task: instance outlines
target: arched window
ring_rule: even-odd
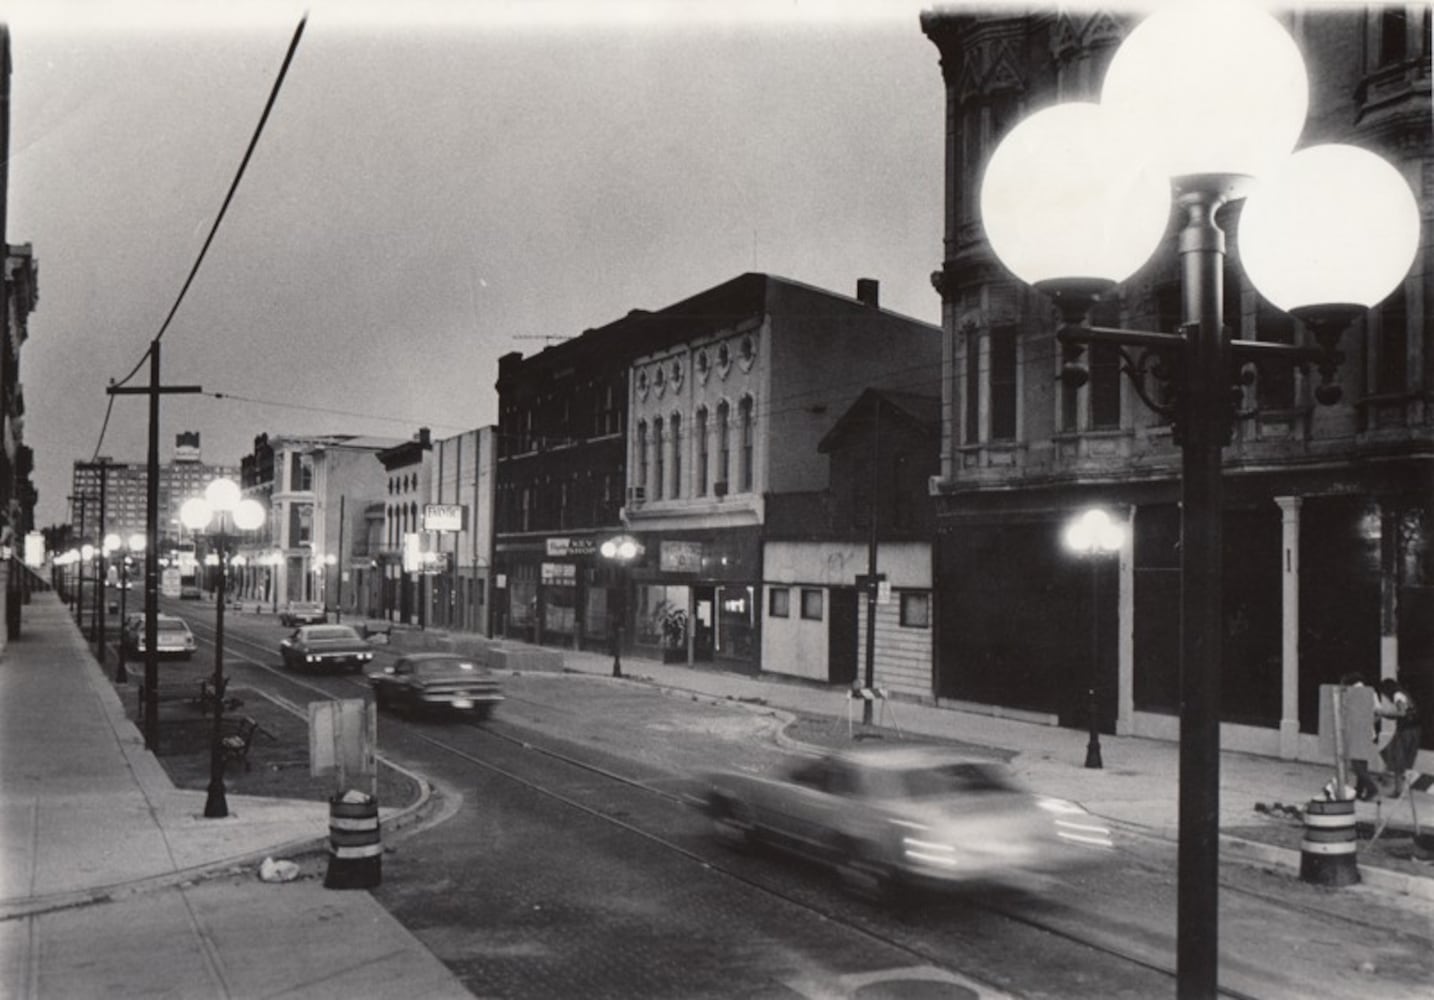
[[[718,447],[717,466],[715,481],[722,484],[722,491],[727,490],[730,450],[730,410],[729,405],[725,400],[718,404],[716,413],[717,421]]]
[[[636,431],[636,455],[637,465],[636,476],[634,485],[639,489],[645,489],[647,483],[648,467],[648,444],[647,435],[648,429],[645,421],[639,421]]]
[[[754,403],[751,396],[744,396],[739,405],[739,412],[741,439],[741,450],[740,489],[745,492],[751,491],[753,484]]]
[[[682,463],[682,419],[680,414],[674,413],[670,417],[671,459],[672,476],[671,483],[671,496],[675,499],[681,497],[683,476]]]
[[[694,436],[695,452],[695,495],[706,496],[708,491],[708,412],[705,406],[697,409]]]
[[[665,474],[665,468],[664,426],[662,417],[656,417],[653,422],[652,443],[654,459],[654,497],[661,500],[664,494]]]

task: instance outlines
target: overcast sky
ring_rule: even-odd
[[[34,244],[41,297],[22,356],[27,442],[36,450],[39,527],[65,519],[72,463],[99,454],[140,462],[146,454],[145,398],[118,396],[102,442],[109,380],[126,377],[162,326],[207,236],[261,114],[301,16],[309,22],[256,152],[197,278],[162,340],[163,382],[203,385],[206,396],[169,396],[162,401],[161,457],[168,460],[176,431],[200,430],[205,460],[236,463],[260,432],[349,432],[406,438],[426,424],[439,436],[496,422],[496,358],[512,349],[528,353],[639,308],[657,309],[754,268],[851,295],[860,276],[880,279],[884,306],[937,323],[940,302],[927,277],[941,262],[943,93],[936,48],[919,31],[919,4],[414,4],[271,4],[222,20],[168,4],[47,2],[10,8],[13,62],[8,241]]]
[[[128,376],[166,320],[223,204],[302,16],[308,23],[266,129],[203,266],[162,340],[164,383],[201,385],[206,394],[163,399],[160,455],[168,460],[176,431],[199,430],[206,461],[236,464],[258,434],[345,432],[406,438],[426,424],[438,437],[496,422],[496,358],[513,349],[529,353],[640,308],[657,309],[753,269],[853,295],[858,277],[878,278],[884,307],[935,323],[941,308],[928,276],[941,263],[944,98],[937,51],[919,30],[921,4],[894,0],[511,0],[507,2],[186,2],[24,0],[0,6],[11,29],[13,59],[8,241],[34,245],[41,297],[22,356],[26,440],[36,451],[39,527],[66,519],[72,462],[100,455],[143,461],[148,413],[143,396],[117,396],[106,426],[107,383]]]

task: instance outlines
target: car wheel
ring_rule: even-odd
[[[492,717],[495,707],[491,704],[480,704],[474,708],[474,714],[477,721],[486,721]]]
[[[752,846],[755,838],[753,825],[744,808],[738,803],[724,796],[714,798],[710,807],[714,835],[724,845],[735,850],[743,850]]]
[[[882,904],[891,900],[894,887],[894,876],[889,866],[878,859],[868,844],[846,841],[837,846],[838,853],[837,868],[842,887],[853,896],[871,903]]]

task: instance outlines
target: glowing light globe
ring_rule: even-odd
[[[1162,4],[1133,30],[1112,57],[1100,99],[1167,178],[1204,174],[1261,176],[1292,150],[1300,135],[1308,108],[1308,78],[1303,58],[1291,36],[1274,17],[1250,3],[1237,0],[1175,0]]]
[[[1264,297],[1285,312],[1307,306],[1337,303],[1372,307],[1386,298],[1405,277],[1413,261],[1420,239],[1420,213],[1412,191],[1398,170],[1376,154],[1352,145],[1329,144],[1309,147],[1293,154],[1251,193],[1241,211],[1238,240],[1241,263],[1252,282]]]
[[[1166,231],[1170,212],[1169,181],[1129,152],[1099,105],[1072,101],[1037,111],[1018,123],[999,144],[986,165],[980,188],[980,213],[990,245],[1006,267],[1026,283],[1075,278],[1123,281],[1151,256]]]

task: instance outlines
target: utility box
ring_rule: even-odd
[[[1320,686],[1319,745],[1320,754],[1333,758],[1341,747],[1347,760],[1368,760],[1377,758],[1374,730],[1374,689],[1366,686],[1347,687],[1340,685],[1325,684]],[[1342,723],[1342,731],[1336,736],[1336,715]],[[1341,710],[1336,714],[1335,698],[1341,700]]]
[[[318,777],[334,774],[336,793],[340,796],[351,789],[367,789],[370,795],[377,796],[376,728],[377,729],[376,705],[363,699],[345,699],[308,703],[311,775]]]

